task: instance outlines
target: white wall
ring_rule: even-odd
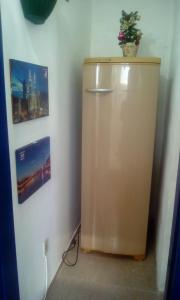
[[[45,288],[45,275],[42,246],[44,240],[48,238],[49,242],[48,257],[48,282],[50,283],[60,265],[62,252],[66,249],[71,236],[80,221],[80,167],[81,113],[81,66],[84,57],[88,55],[89,50],[91,1],[77,0],[72,0],[68,3],[64,0],[58,1],[52,14],[44,25],[34,25],[24,19],[19,0],[1,0],[1,8],[4,51],[5,77],[6,87],[10,155],[12,178],[13,201],[19,281],[21,300],[42,300]],[[49,70],[49,94],[50,116],[14,125],[12,123],[11,97],[10,93],[9,58],[16,59],[47,66]],[[52,178],[23,204],[18,206],[16,183],[15,158],[14,150],[45,136],[51,136],[51,150]]]
[[[170,240],[173,212],[175,196],[177,175],[179,155],[180,151],[180,139],[179,135],[180,129],[180,92],[179,88],[180,84],[180,59],[179,55],[180,51],[180,39],[178,38],[180,25],[180,2],[176,0],[176,22],[174,30],[174,36],[172,52],[171,67],[171,82],[170,95],[169,118],[169,122],[167,140],[165,155],[163,175],[161,194],[160,211],[159,215],[157,243],[157,270],[158,286],[160,290],[164,289],[166,274]]]
[[[163,59],[170,56],[169,50],[171,46],[170,42],[172,37],[171,26],[173,15],[172,16],[173,5],[173,1],[167,0],[154,0],[150,1],[146,0],[135,0],[133,1],[129,0],[92,0],[93,5],[92,8],[91,43],[91,56],[119,56],[123,54],[118,43],[117,37],[120,29],[120,25],[119,21],[121,16],[122,9],[128,12],[137,10],[142,18],[138,25],[144,34],[140,46],[138,55],[149,56],[159,56]],[[165,65],[167,70],[167,61]],[[165,68],[164,64],[162,68]]]
[[[139,26],[144,34],[139,51],[139,55],[150,56],[158,56],[162,57],[161,78],[155,170],[156,177],[159,170],[161,159],[161,151],[166,104],[167,104],[170,77],[174,78],[172,88],[172,99],[170,123],[162,190],[157,254],[158,258],[158,280],[159,288],[163,289],[166,270],[172,213],[177,167],[178,154],[180,146],[176,133],[179,129],[179,111],[177,83],[180,75],[179,70],[179,61],[173,63],[174,72],[169,72],[172,41],[173,13],[174,0],[133,0],[92,0],[92,11],[91,34],[90,34],[91,1],[79,0],[59,1],[50,17],[44,25],[36,26],[24,20],[19,0],[1,0],[1,8],[3,32],[5,72],[11,167],[12,175],[13,197],[19,278],[21,296],[22,300],[41,300],[45,289],[44,264],[42,253],[42,244],[45,239],[49,238],[48,265],[48,274],[50,283],[59,265],[62,252],[66,247],[72,233],[79,221],[79,181],[80,158],[81,89],[81,63],[84,56],[89,56],[89,47],[91,56],[121,56],[121,50],[118,45],[117,37],[119,29],[119,21],[122,8],[128,11],[138,10],[142,17]],[[49,70],[49,82],[50,116],[21,124],[12,125],[9,73],[9,58],[17,59],[48,66]],[[17,204],[16,180],[14,150],[46,135],[50,135],[51,141],[52,179],[22,205]],[[176,52],[180,48],[180,44],[176,44]]]

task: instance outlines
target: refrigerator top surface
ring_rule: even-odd
[[[159,64],[161,63],[161,59],[157,57],[90,57],[92,58],[87,58],[84,60],[84,64],[89,64],[106,63],[132,63],[149,64]]]

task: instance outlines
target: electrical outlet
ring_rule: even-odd
[[[47,256],[49,245],[48,239],[46,239],[43,243],[43,255],[46,256]]]

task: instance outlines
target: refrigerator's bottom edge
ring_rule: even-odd
[[[142,261],[146,259],[146,253],[141,253],[137,254],[129,253],[117,252],[109,251],[99,250],[101,249],[87,248],[81,247],[81,251],[84,253],[88,254],[89,253],[95,253],[112,256],[123,257],[131,257],[135,260],[138,261]]]

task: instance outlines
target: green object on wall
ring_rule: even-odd
[[[49,16],[51,13],[57,1],[58,0],[21,0],[21,2],[25,18],[34,23],[35,24],[43,24]]]

